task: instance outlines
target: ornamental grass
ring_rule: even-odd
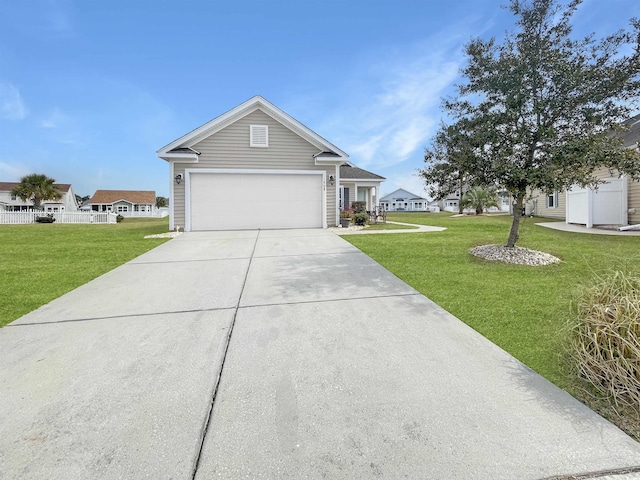
[[[612,399],[616,406],[630,407],[640,414],[640,276],[619,271],[596,278],[591,286],[583,288],[575,304],[575,314],[571,324],[570,356],[575,373],[588,382],[600,394]]]

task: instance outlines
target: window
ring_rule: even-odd
[[[268,125],[250,125],[250,147],[260,147],[264,148],[268,147]]]
[[[558,192],[556,191],[552,193],[547,195],[547,208],[556,208],[558,205]]]
[[[17,196],[15,195],[11,195],[11,200],[15,201],[17,198]]]
[[[117,207],[117,211],[118,213],[123,212],[128,212],[128,206],[126,205],[118,205]]]

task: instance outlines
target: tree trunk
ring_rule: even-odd
[[[518,237],[519,226],[521,217],[523,202],[523,196],[520,195],[515,198],[516,201],[513,214],[513,219],[510,231],[508,240],[506,246],[509,247],[514,247]]]

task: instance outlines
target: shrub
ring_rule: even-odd
[[[351,217],[353,213],[351,210],[347,209],[344,210],[340,212],[340,218],[351,218]]]
[[[624,405],[637,409],[640,404],[640,277],[618,271],[596,279],[592,286],[584,288],[575,304],[575,314],[571,324],[571,339],[569,351],[575,373],[587,381],[600,393],[609,396],[617,406]]]
[[[354,201],[353,203],[352,201],[352,206],[355,213],[365,212],[366,210],[366,202],[364,201]]]
[[[124,219],[125,217],[119,214],[118,214],[116,218],[116,222],[119,223],[121,223]]]
[[[364,226],[367,224],[369,217],[368,213],[362,212],[358,212],[353,215],[353,218],[355,225]]]
[[[51,214],[47,214],[46,216],[37,216],[34,220],[38,223],[52,223],[56,221],[55,217]]]

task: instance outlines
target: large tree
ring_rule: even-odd
[[[43,174],[31,174],[22,177],[17,187],[12,190],[11,194],[16,196],[24,201],[31,201],[35,209],[42,209],[41,205],[43,201],[52,200],[57,200],[61,199],[62,195],[55,184],[55,179],[49,177]]]
[[[593,35],[578,39],[573,36],[570,19],[583,0],[573,0],[562,3],[557,0],[511,0],[508,8],[516,17],[517,31],[507,34],[501,45],[494,40],[473,39],[465,48],[469,64],[461,71],[465,82],[459,86],[457,96],[444,101],[445,108],[454,120],[453,127],[464,123],[476,160],[464,164],[473,167],[467,172],[476,184],[492,185],[506,189],[516,202],[507,247],[513,247],[517,240],[522,207],[527,195],[536,190],[549,193],[576,185],[595,187],[599,182],[594,172],[603,166],[619,173],[640,179],[640,153],[636,150],[623,149],[620,138],[612,134],[632,112],[640,94],[640,21],[631,18],[631,31],[619,31],[601,40],[596,40]]]
[[[460,197],[472,186],[477,185],[480,180],[477,173],[482,167],[478,164],[480,160],[477,154],[478,145],[474,143],[475,139],[470,133],[471,123],[462,118],[456,125],[442,125],[433,140],[431,148],[426,149],[425,156],[426,168],[418,170],[417,174],[424,179],[430,196],[437,200],[442,200],[457,193]],[[462,213],[463,207],[459,201],[459,212]]]

